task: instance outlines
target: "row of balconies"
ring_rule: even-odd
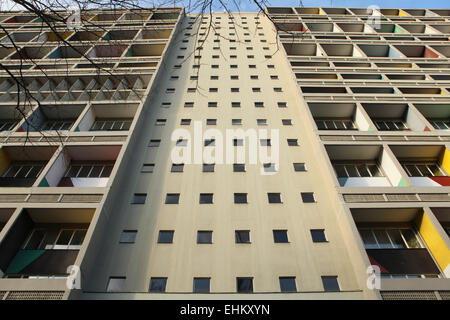
[[[326,145],[325,147],[334,170],[338,182],[341,187],[401,187],[414,186],[425,187],[450,186],[450,182],[449,171],[450,173],[449,151],[445,146],[439,145],[424,145],[416,146],[394,145],[387,146],[373,145]]]
[[[393,59],[418,58],[450,58],[450,46],[440,45],[406,45],[374,44],[339,44],[323,43],[313,44],[315,43],[282,42],[288,56],[301,56],[324,57],[334,57],[373,58],[378,58],[383,57]]]
[[[103,187],[107,186],[112,171],[116,160],[120,151],[121,146],[67,146],[61,149],[54,147],[45,146],[41,147],[2,147],[0,150],[0,187]]]
[[[129,131],[139,104],[92,104],[86,104],[48,105],[42,104],[38,107],[32,108],[29,106],[20,107],[21,113],[15,105],[8,105],[0,106],[0,133],[9,134],[12,132],[59,132],[70,131],[74,132],[91,131]]]
[[[418,132],[435,131],[445,131],[450,130],[450,104],[423,104],[415,103],[411,104],[403,103],[363,103],[359,104],[351,103],[314,103],[310,102],[308,105],[315,122],[318,130],[347,130],[370,131],[414,131]]]

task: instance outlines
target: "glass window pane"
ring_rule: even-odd
[[[337,177],[343,178],[342,177],[346,178],[347,176],[347,174],[345,170],[345,166],[344,165],[336,164],[334,166],[335,171],[337,175]]]
[[[370,172],[373,177],[381,177],[382,175],[382,174],[377,165],[375,164],[371,164],[367,165],[367,166]]]
[[[112,130],[113,124],[114,126],[114,121],[105,121],[105,126],[104,124],[103,130]]]
[[[252,293],[253,291],[253,285],[252,278],[237,278],[237,292],[240,293]]]
[[[444,176],[444,175],[437,164],[432,164],[428,165],[428,168],[433,172],[434,176]]]
[[[101,165],[96,165],[95,167],[94,165],[89,175],[90,178],[97,178],[99,177],[101,172],[103,168],[103,166]]]
[[[398,229],[393,229],[391,230],[387,230],[389,236],[393,244],[393,247],[396,248],[406,248],[405,244]]]
[[[365,167],[367,166],[363,164],[361,165],[357,165],[357,169],[361,177],[370,177],[370,174],[367,167]]]
[[[416,166],[422,175],[422,176],[429,177],[433,175],[431,173],[428,169],[426,165],[416,165]]]
[[[22,167],[19,165],[14,165],[10,167],[4,175],[4,177],[14,177],[20,169]]]
[[[349,177],[359,177],[359,175],[356,169],[356,166],[354,165],[345,165],[345,167],[347,171]]]
[[[325,291],[340,291],[339,285],[337,279],[337,277],[333,276],[323,276],[322,279],[323,286]]]
[[[65,175],[68,177],[76,177],[81,168],[81,166],[77,165],[73,166],[71,166],[67,174]]]
[[[319,130],[324,130],[326,129],[324,121],[318,120],[316,120],[316,124]]]
[[[209,293],[210,291],[210,279],[208,278],[194,278],[193,291],[195,293]]]
[[[91,131],[97,130],[101,130],[101,129],[103,125],[103,121],[95,121],[91,129]]]
[[[109,177],[113,168],[112,164],[104,167],[102,173],[101,172],[101,177]]]
[[[197,236],[197,243],[212,243],[212,232],[210,231],[198,231]]]
[[[24,249],[29,250],[35,250],[40,249],[40,245],[45,237],[46,232],[43,230],[34,230],[30,238],[24,248]]]
[[[416,167],[415,165],[404,165],[406,171],[410,177],[416,177],[421,176],[420,172],[419,171]]]
[[[359,230],[359,232],[363,241],[364,245],[366,249],[371,249],[378,248],[374,235],[373,235],[371,230],[363,229],[364,230]]]
[[[56,245],[68,245],[73,233],[74,233],[74,230],[63,230],[59,235],[57,241],[56,240]]]
[[[412,230],[408,229],[403,229],[401,231],[409,248],[421,248],[421,246],[415,234]]]
[[[273,230],[273,235],[275,244],[276,243],[286,243],[288,242],[288,238],[287,231],[285,230]]]
[[[281,292],[297,292],[295,277],[280,277],[279,280],[280,284],[280,288]]]
[[[25,178],[32,167],[31,165],[25,165],[21,167],[20,171],[16,174],[16,178]]]
[[[151,278],[149,292],[165,292],[166,288],[167,278]]]
[[[374,233],[379,245],[379,248],[392,248],[392,245],[387,234],[385,230],[373,230]]]
[[[122,123],[124,122],[120,121],[115,121],[112,127],[112,130],[120,130],[122,126]]]
[[[85,237],[87,231],[85,230],[76,230],[74,235],[72,239],[70,244],[73,246],[74,245],[81,246]]]
[[[235,242],[238,243],[249,243],[250,241],[249,231],[244,231],[240,230],[242,231],[235,231]]]
[[[29,178],[36,178],[39,174],[43,168],[43,166],[38,165],[34,165],[30,171],[29,172],[27,176]]]
[[[79,171],[78,177],[88,177],[90,170],[91,172],[92,166],[90,165],[83,165],[80,172]]]

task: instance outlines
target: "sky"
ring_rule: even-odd
[[[375,5],[381,8],[422,8],[425,6],[428,8],[450,8],[450,4],[449,0],[429,0],[425,1],[421,0],[301,0],[266,0],[270,6],[298,6],[302,2],[304,7],[354,7],[365,8],[371,5]],[[233,0],[231,1],[223,1],[230,3],[236,3],[239,5],[240,11],[256,11],[258,10],[256,6],[253,2],[253,0]],[[0,0],[0,10],[19,10],[22,9],[10,0]],[[194,2],[199,0],[174,0],[178,5],[183,4],[183,2],[187,8],[189,2]],[[231,5],[230,10],[236,10],[236,7],[232,6]],[[158,0],[154,0],[156,4]],[[220,1],[214,1],[218,3]],[[154,2],[152,1],[146,1],[149,2]]]

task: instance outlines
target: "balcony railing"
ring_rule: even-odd
[[[24,178],[4,177],[0,177],[0,187],[31,187],[34,183],[36,180],[36,178]]]

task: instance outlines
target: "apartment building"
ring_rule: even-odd
[[[80,30],[69,30],[61,24],[60,33],[42,28],[42,20],[24,12],[2,13],[0,24],[12,31],[0,38],[1,43],[18,42],[21,51],[1,48],[2,63],[12,70],[22,69],[26,86],[33,96],[18,112],[17,96],[23,94],[5,72],[1,73],[0,226],[0,299],[434,299],[449,299],[450,293],[450,182],[449,173],[450,109],[450,10],[268,7],[265,12],[186,14],[183,9],[152,9],[140,11],[86,11]],[[238,151],[252,146],[251,137],[225,139],[227,129],[255,134],[257,161],[251,161],[252,149],[241,160],[237,156]],[[174,150],[183,151],[184,161],[175,161]],[[277,159],[260,157],[279,151]],[[204,155],[214,153],[213,162]],[[66,285],[72,274],[73,286]]]

